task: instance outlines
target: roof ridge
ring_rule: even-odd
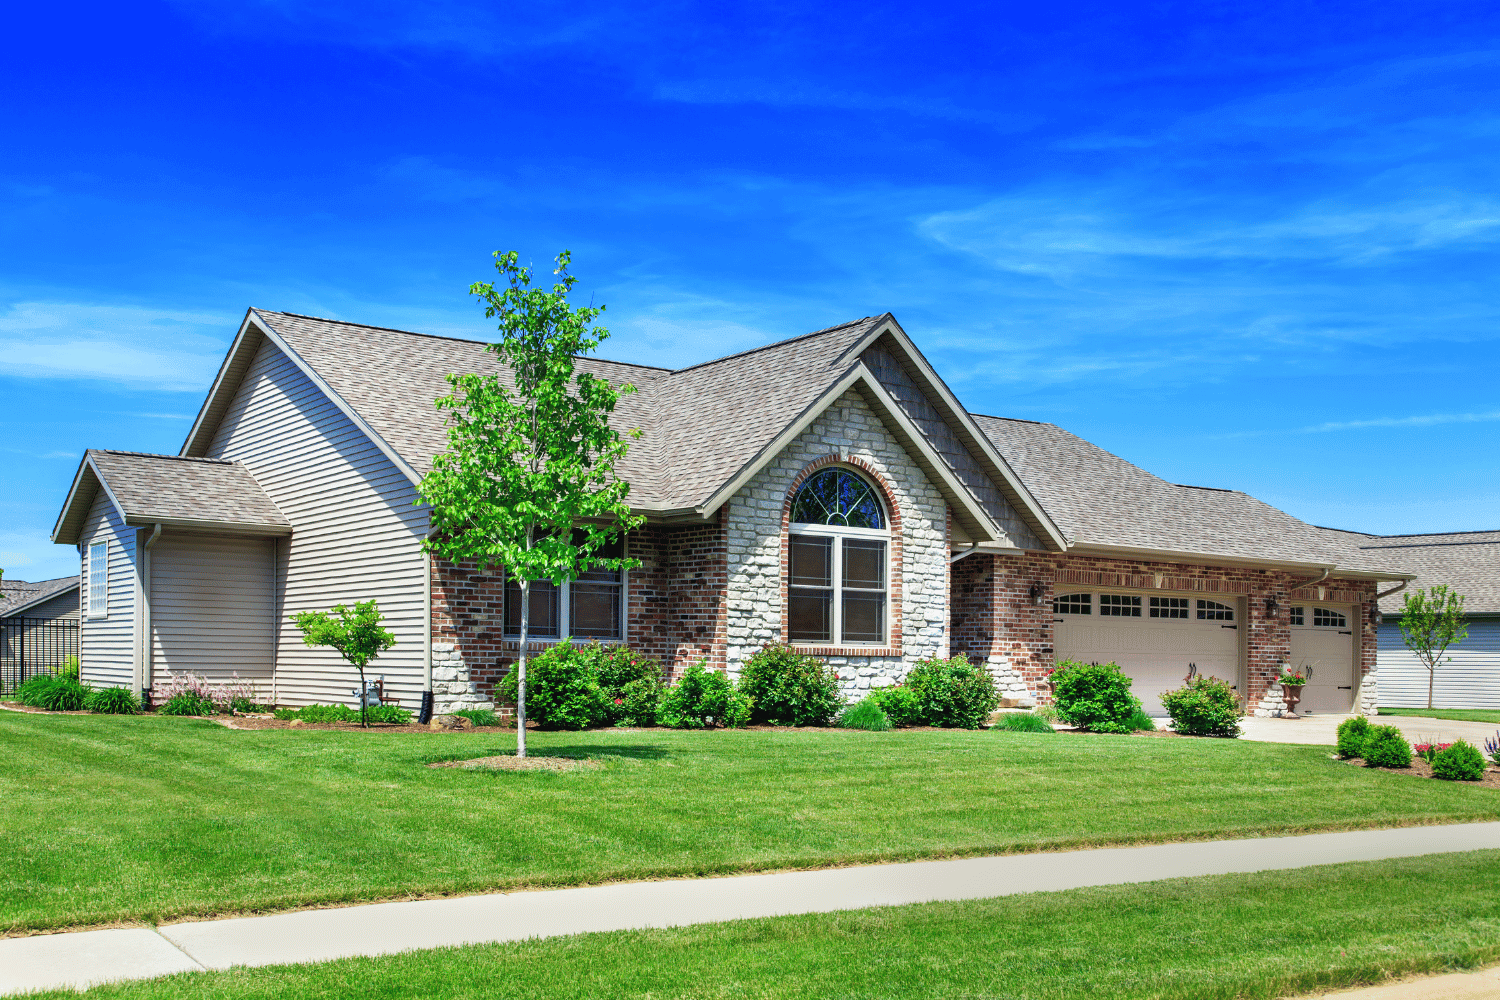
[[[1230,488],[1224,488],[1186,484],[1172,483],[1169,485],[1180,488],[1204,490],[1242,494],[1243,491]]]
[[[1500,529],[1475,529],[1462,531],[1421,533],[1386,535],[1380,535],[1365,533],[1368,537],[1375,539],[1452,537],[1458,535],[1487,534],[1500,534]]]
[[[1002,420],[1012,422],[1019,422],[1042,426],[1059,426],[1049,422],[1043,421],[1031,420],[1020,418],[1004,417],[967,411],[971,417],[995,420]]]
[[[231,465],[240,464],[233,460],[207,457],[174,455],[121,450],[117,449],[88,449],[89,452],[104,454],[124,455],[136,457],[146,457],[184,461]]]
[[[257,313],[288,316],[311,321],[396,333],[409,336],[483,345],[489,345],[490,341],[393,328],[294,313],[260,309],[252,307]],[[594,356],[594,360],[604,361],[608,363],[670,373],[673,369]],[[585,355],[574,355],[575,358],[585,358],[591,356]]]
[[[826,334],[872,320],[877,317],[866,316],[861,318],[789,338],[715,358],[679,369],[671,370],[671,374],[679,374],[749,355],[802,340]]]

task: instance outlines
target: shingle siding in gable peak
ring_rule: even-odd
[[[1350,572],[1400,572],[1401,561],[1373,558],[1349,543],[1241,492],[1171,484],[1055,425],[977,415],[973,418],[1063,531],[1077,543],[1211,554],[1270,561],[1330,563]]]
[[[973,455],[967,449],[893,353],[878,343],[863,351],[862,359],[911,419],[923,432],[957,477],[970,491],[989,515],[1005,532],[1010,543],[1021,549],[1041,550],[1045,547],[1026,523],[1019,517]]]

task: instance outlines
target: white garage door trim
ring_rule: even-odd
[[[1159,699],[1161,693],[1180,687],[1193,666],[1202,674],[1221,677],[1243,693],[1244,600],[1235,596],[1176,592],[1079,589],[1058,592],[1054,604],[1054,661],[1116,662],[1132,680],[1132,689],[1150,715],[1166,715]]]

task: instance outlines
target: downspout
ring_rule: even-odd
[[[424,724],[430,722],[433,714],[432,620],[432,561],[430,551],[423,549],[423,568],[424,572],[423,585],[424,625],[424,660],[423,689],[418,721]]]
[[[953,564],[972,554],[977,551],[977,544],[971,543],[969,547],[960,552],[950,555],[947,560],[949,565]]]
[[[153,683],[153,655],[151,590],[152,586],[152,565],[151,550],[161,535],[164,526],[158,522],[143,547],[142,631],[143,635],[142,668],[142,692],[149,691]]]
[[[1390,596],[1403,590],[1407,587],[1410,581],[1402,581],[1396,586],[1388,590],[1379,592],[1375,596],[1374,601],[1377,602],[1385,597]]]
[[[1302,589],[1320,584],[1328,578],[1336,567],[1330,566],[1322,571],[1320,576],[1289,586],[1287,591],[1289,599],[1295,590]]]
[[[1372,613],[1371,618],[1372,623],[1378,628],[1383,622],[1383,616],[1379,609],[1379,601],[1384,598],[1400,592],[1406,588],[1410,581],[1401,581],[1398,585],[1387,590],[1377,592],[1371,602]]]

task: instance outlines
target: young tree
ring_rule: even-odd
[[[1433,708],[1433,693],[1436,667],[1450,644],[1463,641],[1468,636],[1464,619],[1464,596],[1450,591],[1446,585],[1438,584],[1428,590],[1420,589],[1405,594],[1400,626],[1406,646],[1414,653],[1429,671],[1428,709]]]
[[[596,567],[625,570],[638,565],[638,560],[602,557],[600,549],[645,521],[631,513],[627,500],[629,485],[614,472],[629,444],[608,422],[621,396],[636,391],[628,382],[617,388],[587,372],[574,374],[576,357],[594,350],[609,332],[592,324],[605,307],[571,307],[566,299],[577,279],[569,274],[570,252],[557,255],[551,292],[531,287],[532,268],[519,266],[517,252],[494,253],[503,286],[481,281],[470,286],[489,318],[497,318],[501,340],[488,346],[510,369],[509,380],[495,375],[459,374],[447,376],[453,391],[436,402],[447,414],[449,446],[420,485],[421,496],[431,507],[431,530],[424,544],[431,553],[453,562],[474,561],[482,572],[502,568],[518,585],[521,604],[517,686],[518,757],[525,757],[525,696],[531,584],[546,579],[559,586]]]
[[[292,620],[303,633],[303,641],[308,647],[331,646],[358,669],[360,678],[360,705],[362,726],[368,728],[368,718],[364,669],[369,661],[396,644],[395,636],[379,624],[384,620],[374,599],[354,604],[353,609],[343,604],[336,605],[330,612],[302,612],[291,615]]]

